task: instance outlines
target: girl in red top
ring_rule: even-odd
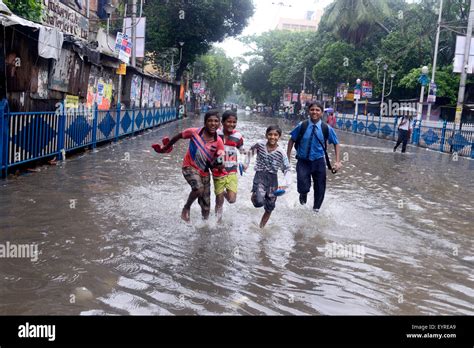
[[[201,207],[202,216],[204,220],[208,219],[210,211],[210,169],[216,166],[223,169],[224,145],[222,139],[216,135],[220,124],[219,112],[216,110],[211,110],[206,113],[204,119],[204,127],[200,128],[189,128],[176,135],[160,151],[165,152],[180,139],[190,139],[188,150],[183,160],[182,171],[184,177],[191,187],[192,190],[182,211],[181,217],[185,222],[190,222],[190,210],[191,206],[196,199]]]

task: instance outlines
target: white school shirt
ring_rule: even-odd
[[[398,124],[398,128],[404,130],[408,130],[413,128],[412,124],[412,120],[410,118],[406,117],[402,117],[399,122]],[[404,121],[407,121],[402,125],[400,124]]]

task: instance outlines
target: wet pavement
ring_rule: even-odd
[[[60,165],[39,167],[40,171],[0,182],[0,245],[36,245],[38,253],[28,258],[0,257],[0,314],[135,314],[166,315],[212,314],[354,314],[416,315],[421,314],[474,314],[474,181],[474,161],[460,157],[455,162],[449,155],[410,146],[406,154],[392,152],[394,142],[337,131],[343,146],[344,169],[337,175],[328,174],[328,189],[320,214],[312,213],[312,196],[305,208],[299,205],[295,181],[288,193],[278,199],[275,211],[264,231],[257,227],[263,211],[252,206],[249,198],[254,173],[250,170],[240,178],[237,204],[224,206],[224,222],[219,226],[212,215],[210,222],[202,222],[197,203],[191,210],[192,224],[187,224],[178,219],[190,189],[181,174],[181,163],[188,141],[181,141],[170,154],[159,155],[151,151],[150,144],[187,127],[201,125],[202,119],[192,118],[172,123],[134,138],[129,138],[70,159]],[[248,146],[263,137],[268,124],[279,122],[285,133],[280,142],[285,148],[292,124],[286,121],[241,114],[238,125]]]

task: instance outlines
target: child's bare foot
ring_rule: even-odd
[[[181,216],[182,220],[187,221],[185,222],[190,222],[190,209],[189,209],[185,207],[184,207],[182,211]]]

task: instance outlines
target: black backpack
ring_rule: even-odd
[[[321,122],[321,127],[324,139],[324,144],[322,143],[320,139],[316,136],[317,139],[320,143],[323,148],[326,160],[326,163],[329,170],[334,174],[336,171],[332,168],[327,151],[327,143],[329,136],[329,129],[328,124],[322,121]],[[309,120],[306,120],[302,122],[298,135],[294,143],[295,144],[295,148],[298,152],[299,145],[309,125]]]

